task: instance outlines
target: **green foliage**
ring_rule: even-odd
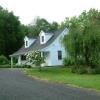
[[[74,73],[82,74],[86,74],[87,72],[86,67],[81,65],[77,66],[73,66],[71,67],[71,71]]]
[[[8,59],[4,56],[2,54],[0,57],[0,65],[4,65],[9,63]]]
[[[17,16],[14,15],[13,12],[9,12],[8,10],[4,9],[1,7],[0,8],[0,54],[2,54],[8,57],[8,55],[9,55],[15,51],[19,49],[18,48],[22,45],[23,41],[22,43],[23,39],[24,33],[22,33],[22,28],[20,26],[20,22]],[[17,43],[17,47],[16,45]]]
[[[3,65],[0,65],[0,68],[11,68],[11,65],[7,64]]]
[[[34,51],[31,53],[27,54],[26,58],[30,63],[35,64],[38,68],[39,66],[39,70],[41,70],[41,64],[44,63],[44,58],[45,57],[41,56],[41,52],[39,51]]]
[[[42,72],[39,72],[37,68],[33,67],[35,68],[27,69],[25,69],[25,72],[27,72],[27,74],[31,76],[37,78],[35,77],[42,79],[42,80],[46,80],[47,82],[47,80],[51,82],[51,81],[56,82],[60,83],[59,82],[67,85],[68,84],[72,84],[74,86],[84,87],[87,88],[96,89],[100,90],[100,75],[82,74],[83,75],[79,74],[73,73],[70,72],[70,68],[66,68],[58,67],[54,68],[56,67],[51,67],[47,68],[49,67],[44,67],[42,68]]]
[[[98,74],[100,74],[100,66],[97,66],[95,69],[95,73]]]
[[[92,68],[88,66],[78,65],[76,66],[72,66],[71,68],[71,72],[81,74],[100,74],[100,67],[98,65],[96,68]]]
[[[40,32],[42,30],[46,32],[53,32],[57,30],[59,26],[57,22],[50,23],[45,19],[41,18],[37,18],[35,22],[36,23],[33,23],[29,25],[25,26],[27,25],[22,25],[20,22],[18,17],[13,14],[13,12],[9,12],[7,9],[3,9],[0,5],[0,54],[2,54],[6,56],[7,57],[11,54],[16,51],[22,46],[23,42],[23,40],[24,36],[28,34],[28,33],[32,33],[34,37],[35,36],[39,36],[38,35]],[[16,45],[17,43],[17,47]]]
[[[66,27],[69,28],[70,26],[70,22],[69,24],[70,19],[68,17],[66,18],[65,19],[62,23],[61,21],[61,25],[58,27],[61,29],[65,29]]]
[[[38,35],[40,32],[42,30],[46,32],[53,32],[58,30],[59,26],[57,22],[49,23],[46,19],[42,18],[38,17],[40,18],[35,19],[35,22],[32,23],[27,26],[26,27],[26,28],[29,34],[30,33],[34,35],[32,36],[38,36]]]
[[[70,66],[75,64],[75,63],[74,59],[70,57],[67,57],[63,59],[63,62],[64,66]]]
[[[50,24],[50,31],[53,32],[57,31],[59,27],[59,24],[56,22],[54,22]]]
[[[69,22],[69,34],[68,34],[64,37],[62,42],[65,48],[65,50],[69,52],[69,55],[75,59],[75,64],[78,65],[83,65],[90,66],[92,69],[98,67],[96,66],[100,66],[100,13],[99,11],[94,9],[90,9],[88,12],[84,11],[79,17],[75,17],[71,18],[68,22],[67,20],[67,25]]]

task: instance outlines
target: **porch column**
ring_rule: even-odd
[[[43,57],[43,52],[41,52],[41,57]]]
[[[11,57],[11,68],[13,68],[13,57]]]
[[[21,65],[21,55],[19,55],[18,58],[18,64]]]

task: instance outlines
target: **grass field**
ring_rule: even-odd
[[[31,75],[32,77],[40,79],[49,81],[62,83],[65,84],[69,84],[75,86],[87,88],[93,89],[100,90],[100,75],[92,75],[88,74],[90,75],[85,74],[81,75],[73,73],[70,72],[70,69],[66,68],[53,68],[49,67],[51,68],[42,68],[42,71],[39,71],[38,68],[25,69],[26,74]]]

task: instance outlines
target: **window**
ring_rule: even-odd
[[[21,60],[26,60],[26,56],[24,55],[22,55],[21,58]]]
[[[28,41],[26,41],[26,46],[28,46]]]
[[[62,58],[62,51],[58,51],[58,60],[61,60]]]
[[[44,42],[44,36],[42,36],[42,42]]]

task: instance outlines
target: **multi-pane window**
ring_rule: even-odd
[[[62,51],[58,51],[58,60],[61,60],[62,58]]]

